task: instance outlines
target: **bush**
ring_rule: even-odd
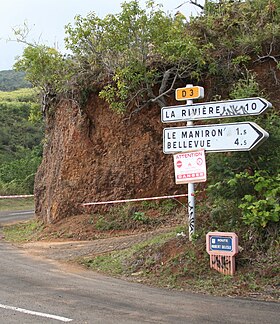
[[[24,157],[10,161],[11,162],[2,163],[0,167],[0,190],[1,194],[5,195],[12,194],[32,194],[34,187],[34,182],[35,174],[39,165],[41,162],[41,155],[40,150],[27,150]]]
[[[271,222],[279,222],[280,208],[280,173],[275,176],[270,176],[264,171],[258,171],[253,175],[251,176],[246,173],[237,174],[236,179],[246,179],[252,186],[254,190],[253,194],[249,194],[245,195],[242,200],[244,202],[238,206],[242,209],[243,214],[242,218],[245,224],[254,226],[255,227],[265,227]]]

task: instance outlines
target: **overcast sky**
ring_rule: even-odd
[[[33,42],[39,42],[51,46],[55,46],[62,52],[64,48],[64,26],[74,21],[74,18],[78,13],[85,17],[88,13],[94,11],[99,17],[103,17],[110,13],[115,14],[121,11],[120,5],[126,0],[0,0],[0,70],[5,70],[12,69],[16,57],[21,55],[23,51],[23,45],[19,44],[14,41],[7,41],[14,38],[13,33],[13,28],[21,27],[26,22],[31,30],[29,34],[29,40]],[[179,9],[185,16],[196,15],[200,10],[195,6],[188,3],[188,1],[180,0],[156,0],[155,2],[163,5],[163,11],[175,14]],[[145,7],[146,0],[139,0],[140,4]],[[204,3],[204,0],[199,0],[198,3]],[[181,8],[177,9],[178,5]]]

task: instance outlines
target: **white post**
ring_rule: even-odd
[[[189,233],[189,239],[191,242],[192,238],[192,237],[195,232],[195,206],[194,187],[194,183],[188,183],[188,213]],[[191,105],[193,104],[193,100],[192,99],[188,99],[186,102],[187,105]],[[187,126],[193,126],[193,121],[187,121]],[[188,88],[189,88],[193,87],[192,83],[185,86]]]

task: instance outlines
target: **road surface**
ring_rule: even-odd
[[[0,224],[5,224],[22,221],[27,220],[33,217],[34,215],[34,210],[20,210],[18,211],[0,211]]]
[[[154,323],[188,323],[192,324],[211,323],[255,323],[278,324],[280,316],[280,303],[255,301],[242,299],[214,297],[156,288],[146,286],[108,277],[76,267],[71,267],[52,261],[26,255],[23,250],[0,240],[0,323],[22,323],[26,324],[33,323],[61,323],[65,322],[74,323],[112,324]]]

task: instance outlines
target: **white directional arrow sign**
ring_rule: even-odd
[[[266,100],[262,98],[257,97],[255,98],[251,98],[223,101],[209,102],[190,105],[183,105],[163,107],[161,110],[161,119],[163,123],[176,122],[192,120],[212,119],[244,116],[253,115],[258,115],[264,112],[267,108],[272,107],[271,103]]]
[[[165,128],[163,131],[163,152],[166,154],[172,154],[202,148],[210,152],[244,151],[249,151],[263,142],[270,135],[254,122],[241,122],[239,123],[218,124],[182,127]]]

